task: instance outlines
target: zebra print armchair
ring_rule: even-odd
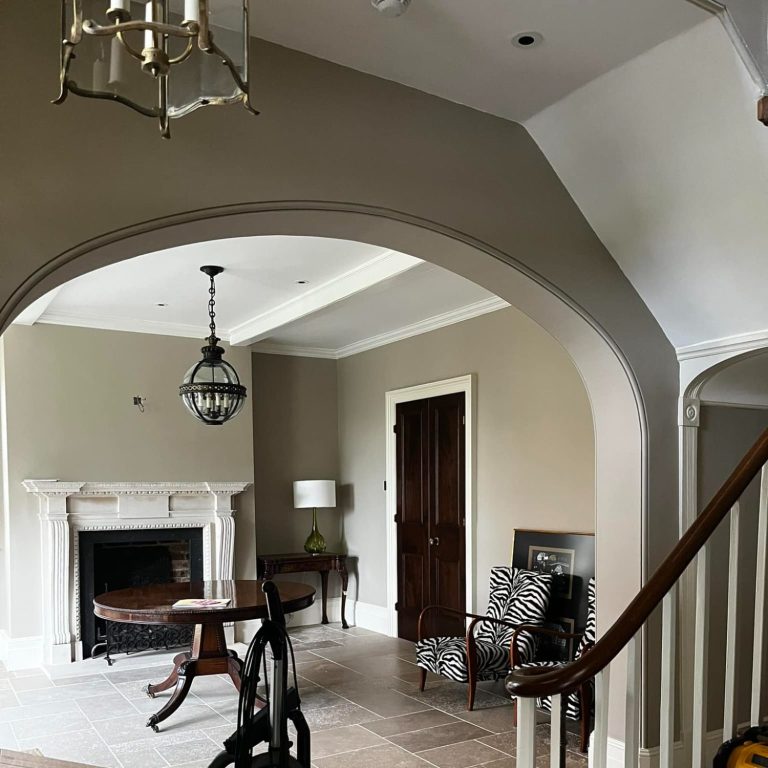
[[[551,575],[505,566],[491,568],[489,604],[486,616],[461,612],[432,604],[423,609],[419,618],[418,639],[416,646],[416,663],[421,669],[420,691],[425,689],[427,671],[457,682],[468,683],[468,710],[473,710],[477,680],[499,679],[509,673],[513,645],[516,658],[532,661],[535,655],[536,637],[530,630],[515,632],[519,626],[536,627],[542,624],[548,608],[553,579]],[[465,636],[430,636],[426,630],[428,615],[434,612],[440,612],[470,620]]]
[[[594,645],[596,636],[596,605],[595,580],[593,576],[588,583],[587,619],[584,634],[571,634],[534,626],[521,626],[512,633],[547,634],[566,639],[581,638],[573,661],[578,659]],[[566,718],[580,722],[580,746],[582,753],[587,751],[592,712],[593,696],[593,681],[590,681],[571,693],[563,700],[563,711]],[[539,668],[563,666],[563,662],[527,660],[516,652],[516,645],[513,640],[512,649],[512,669]],[[552,708],[549,696],[537,700],[537,706],[548,711]]]

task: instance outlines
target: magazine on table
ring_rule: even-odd
[[[215,609],[228,607],[231,602],[230,598],[189,598],[177,600],[171,608],[178,609]]]

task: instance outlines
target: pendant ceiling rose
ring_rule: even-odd
[[[185,406],[195,418],[207,425],[220,425],[234,418],[243,407],[247,393],[246,387],[241,384],[237,373],[233,366],[223,360],[224,349],[218,345],[219,339],[216,334],[215,317],[215,278],[225,270],[220,266],[206,265],[199,269],[210,278],[209,301],[210,335],[207,340],[207,345],[201,349],[203,358],[188,370],[179,389],[179,393]]]
[[[258,114],[250,104],[249,81],[249,55],[250,37],[248,0],[91,0],[62,0],[62,18],[60,66],[60,92],[54,103],[61,104],[71,92],[79,96],[117,102],[158,120],[162,136],[170,139],[170,120],[186,115],[202,106],[241,103],[253,114]]]

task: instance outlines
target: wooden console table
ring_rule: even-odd
[[[346,555],[337,553],[320,553],[316,554],[302,553],[292,554],[257,555],[257,565],[259,578],[270,579],[276,574],[307,572],[318,572],[321,578],[322,594],[322,624],[328,624],[327,609],[327,597],[328,577],[329,571],[336,571],[341,578],[342,592],[341,613],[342,627],[347,629],[348,625],[345,616],[345,612],[348,583],[348,574],[346,564]]]

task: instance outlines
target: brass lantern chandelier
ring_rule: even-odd
[[[126,105],[143,115],[158,119],[162,136],[170,139],[170,120],[183,116],[202,106],[241,102],[252,113],[257,114],[250,104],[248,70],[250,33],[247,0],[62,0],[61,91],[54,103],[62,103],[70,92],[80,96],[113,101]]]
[[[237,373],[233,366],[222,360],[224,349],[217,345],[220,339],[216,336],[215,313],[215,277],[224,271],[221,266],[206,265],[199,269],[210,278],[209,301],[210,335],[207,340],[207,345],[202,348],[203,357],[187,371],[179,391],[182,401],[192,415],[205,424],[210,425],[223,424],[237,415],[243,407],[247,392],[246,387],[241,384]]]

